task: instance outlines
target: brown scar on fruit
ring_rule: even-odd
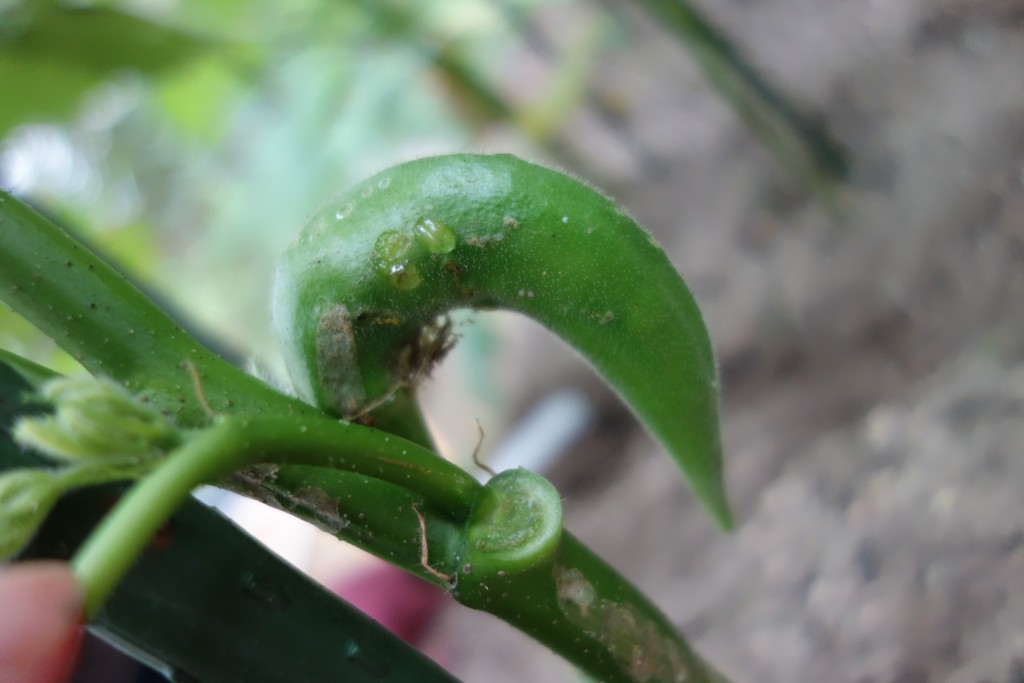
[[[366,396],[358,366],[358,355],[352,320],[345,305],[335,305],[323,314],[318,322],[316,334],[316,358],[317,370],[330,395],[331,404],[340,415],[355,414],[366,401]]]
[[[429,375],[433,367],[444,358],[455,342],[450,319],[446,317],[423,327],[408,345],[399,352],[392,368],[392,381],[386,391],[371,399],[367,399],[358,367],[358,353],[352,316],[344,305],[335,305],[321,317],[317,327],[316,342],[317,368],[324,386],[328,389],[333,408],[347,421],[371,424],[373,411],[390,400],[400,390],[414,387]],[[363,310],[354,319],[361,324],[378,325],[401,325],[402,318]]]
[[[590,616],[589,610],[596,597],[596,593],[591,583],[587,581],[580,570],[573,568],[565,568],[557,565],[555,574],[557,595],[560,608],[564,613],[571,607],[579,611],[580,615],[585,618]]]
[[[496,235],[473,236],[469,237],[465,241],[468,245],[482,249],[496,244],[502,241],[504,238],[504,234],[494,234]]]
[[[463,268],[453,261],[447,260],[441,267],[443,271],[444,271],[453,277],[457,283],[460,282]]]

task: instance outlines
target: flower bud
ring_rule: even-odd
[[[58,378],[46,383],[40,390],[40,397],[55,407],[52,415],[22,418],[15,426],[13,434],[16,441],[58,459],[70,461],[117,456],[148,458],[160,455],[175,442],[176,431],[166,418],[158,412],[140,403],[120,386],[109,380],[90,377],[76,378]]]

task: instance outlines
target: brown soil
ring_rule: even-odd
[[[734,535],[719,535],[694,503],[668,460],[643,434],[617,429],[617,439],[590,439],[559,478],[567,499],[568,526],[656,599],[702,651],[736,682],[1019,683],[1024,680],[1024,182],[1024,3],[1014,0],[884,1],[734,0],[714,4],[713,15],[777,81],[820,110],[852,152],[853,178],[842,190],[843,216],[835,218],[797,190],[716,96],[706,89],[685,51],[635,11],[634,42],[602,63],[594,86],[624,101],[627,144],[584,114],[567,139],[584,164],[593,164],[625,205],[665,243],[703,306],[720,359],[729,487],[740,524]],[[470,682],[575,680],[570,667],[489,616],[452,609],[436,636],[447,644],[455,674]],[[593,388],[589,372],[577,365],[559,374],[564,352],[530,327],[522,346],[522,387],[577,382]],[[613,398],[598,393],[615,426],[626,425]]]

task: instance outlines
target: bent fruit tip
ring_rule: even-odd
[[[696,498],[704,509],[713,519],[722,532],[732,532],[735,528],[735,523],[726,492],[724,482],[721,476],[698,482],[692,481],[692,489]]]

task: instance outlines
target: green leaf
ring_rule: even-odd
[[[210,422],[202,401],[220,415],[243,411],[285,414],[317,414],[316,409],[279,393],[211,353],[104,260],[13,196],[0,190],[0,299],[54,340],[93,374],[111,377],[174,418],[180,427],[199,426]]]
[[[15,125],[32,120],[59,120],[74,113],[83,94],[93,87],[123,70],[134,70],[150,76],[158,75],[185,64],[212,49],[216,44],[185,32],[111,9],[87,7],[65,7],[54,3],[47,2],[23,6],[0,13],[0,78],[5,94],[0,111],[0,138]]]
[[[0,139],[18,125],[32,121],[57,121],[68,118],[76,112],[82,96],[102,81],[104,74],[85,68],[46,62],[35,62],[0,51],[0,81],[6,94],[0,110]]]
[[[187,136],[196,139],[204,145],[211,147],[223,138],[231,120],[227,115],[230,104],[243,93],[243,84],[236,73],[219,60],[206,59],[198,61],[188,68],[165,79],[158,92],[159,104],[158,111],[165,116]]]
[[[19,356],[0,347],[0,365],[6,364],[11,369],[32,387],[40,386],[46,381],[58,376],[54,371]],[[6,426],[6,423],[0,420],[0,427]]]

